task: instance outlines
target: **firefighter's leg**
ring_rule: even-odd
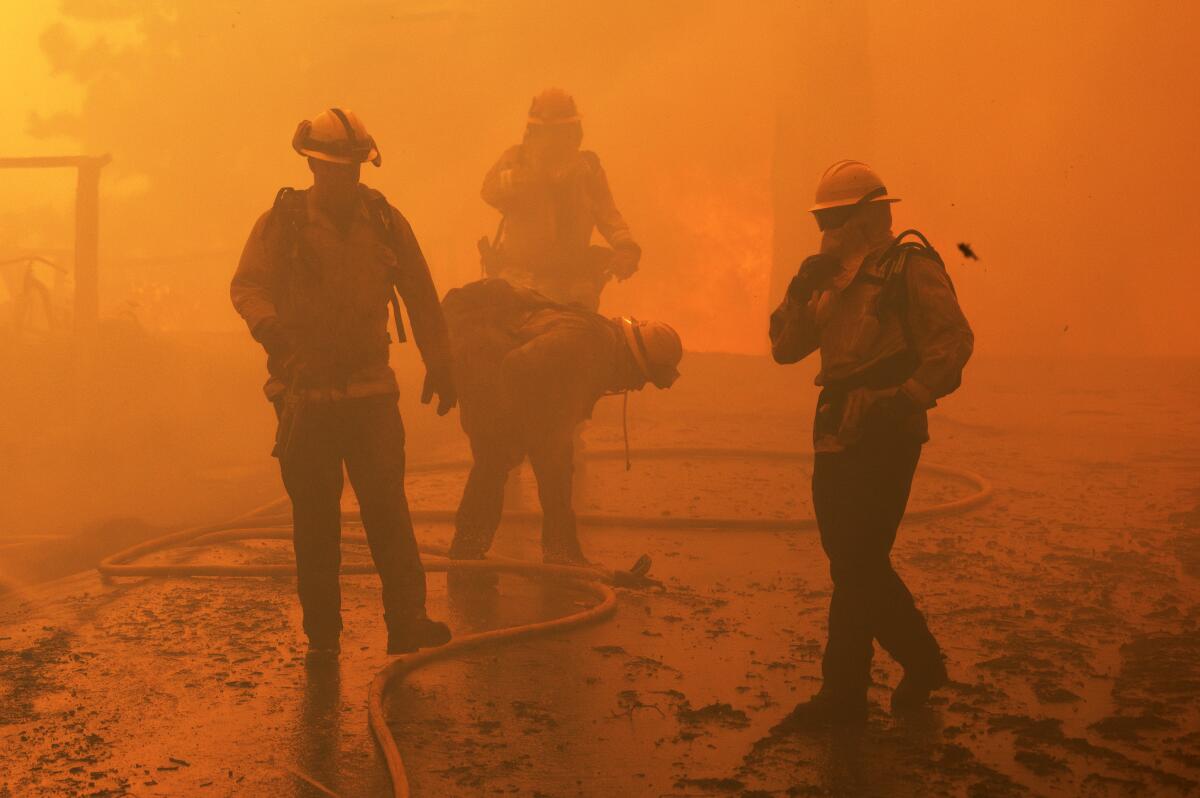
[[[870,487],[863,484],[864,474],[857,457],[851,452],[817,453],[815,460],[812,481],[814,506],[822,544],[828,556],[833,586],[828,619],[828,638],[822,665],[823,677],[822,694],[836,698],[839,704],[860,703],[865,701],[873,650],[872,604],[874,592],[872,581],[879,577],[881,555],[871,538],[867,497]]]
[[[486,441],[478,437],[472,440],[473,462],[456,515],[454,537],[450,547],[450,557],[456,559],[481,559],[490,548],[500,523],[505,502],[505,488],[512,463],[505,448],[495,441]]]
[[[405,468],[405,433],[394,394],[346,401],[345,428],[347,471],[359,502],[362,520],[372,555],[380,576],[385,614],[389,627],[425,616],[425,577],[418,550],[404,486]]]
[[[920,449],[919,444],[871,441],[837,454],[819,454],[814,472],[814,502],[824,546],[830,558],[834,589],[830,610],[829,639],[824,665],[825,684],[865,692],[872,653],[872,639],[877,639],[907,670],[940,667],[940,651],[906,586],[892,567],[890,553],[907,501]]]
[[[573,458],[572,431],[567,430],[559,434],[542,437],[529,451],[530,460],[537,482],[539,498],[543,509],[543,560],[549,563],[587,565],[578,537],[576,519],[572,504]]]
[[[584,421],[575,427],[572,444],[573,448],[573,499],[585,505],[589,495],[589,481],[590,471],[586,457],[587,453],[587,445],[584,432],[588,422]]]
[[[906,675],[931,684],[939,684],[947,679],[941,650],[905,583],[892,566],[889,557],[886,569],[880,576],[876,618],[874,631],[876,639],[904,668]],[[885,542],[889,554],[906,507],[920,451],[919,444],[885,446],[878,454],[875,463],[875,484],[880,487],[875,501],[876,515],[881,543]]]
[[[303,613],[303,627],[313,646],[319,648],[336,647],[342,626],[340,614],[340,498],[343,486],[343,474],[335,411],[329,404],[312,404],[306,407],[293,429],[290,448],[280,461],[282,477],[293,506],[293,537],[297,571],[297,586]]]

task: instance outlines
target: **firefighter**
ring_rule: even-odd
[[[532,288],[558,302],[597,311],[603,286],[611,279],[625,280],[635,273],[642,253],[613,199],[604,170],[596,153],[580,150],[582,127],[574,99],[561,89],[551,88],[533,98],[522,143],[507,150],[485,176],[481,194],[484,200],[503,214],[495,240],[481,239],[480,246],[485,276],[501,277],[518,286]],[[593,230],[597,228],[610,247],[591,245]]]
[[[501,279],[486,279],[449,292],[443,301],[452,341],[457,384],[461,385],[461,423],[470,440],[473,462],[456,517],[456,529],[449,556],[456,559],[481,559],[490,547],[501,518],[508,473],[528,456],[535,476],[543,512],[542,546],[544,562],[581,566],[589,564],[579,543],[572,501],[574,430],[590,416],[595,402],[604,395],[642,389],[648,382],[665,389],[675,382],[683,352],[679,336],[666,323],[607,318],[592,312],[554,302],[532,290],[515,287]]]
[[[893,713],[918,707],[948,679],[941,651],[907,587],[891,565],[890,552],[903,515],[923,443],[928,440],[927,411],[958,386],[974,340],[940,256],[918,232],[892,233],[891,204],[897,201],[871,167],[856,161],[841,161],[830,167],[819,181],[813,212],[822,235],[820,251],[805,260],[769,322],[774,359],[781,364],[796,362],[819,350],[821,367],[815,383],[821,387],[814,424],[815,459],[812,484],[814,506],[823,547],[829,559],[833,586],[821,690],[776,726],[776,732],[865,721],[874,640],[904,667],[904,676],[892,694]]]
[[[404,340],[398,302],[403,301],[427,372],[422,401],[438,396],[437,413],[444,416],[456,402],[445,322],[430,272],[408,221],[378,192],[360,183],[361,163],[381,164],[379,149],[355,113],[333,107],[298,125],[292,147],[308,160],[314,183],[306,190],[281,189],[274,204],[253,226],[231,286],[231,300],[253,336],[266,349],[269,377],[264,390],[280,419],[275,452],[293,509],[297,585],[311,657],[336,657],[342,625],[340,610],[340,504],[344,467],[357,496],[371,553],[380,576],[389,654],[397,654],[446,643],[451,638],[447,626],[426,617],[425,579],[404,490],[405,434],[398,408],[398,384],[389,363],[388,305],[395,313],[397,337]]]

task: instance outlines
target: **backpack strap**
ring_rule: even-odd
[[[880,257],[878,271],[884,285],[884,301],[903,300],[903,286],[901,280],[909,257],[914,255],[923,257],[936,263],[945,271],[944,261],[925,236],[915,229],[910,229],[904,231],[894,238],[892,242]],[[919,240],[905,240],[911,236]]]
[[[934,261],[944,268],[944,263],[940,255],[932,246],[924,235],[915,229],[908,229],[897,235],[881,257],[880,261],[883,271],[882,276],[886,280],[894,274],[902,273],[907,258],[913,254],[920,255]],[[905,240],[914,237],[919,240]]]
[[[368,189],[366,199],[371,216],[386,245],[391,249],[395,257],[396,269],[392,277],[389,301],[393,314],[398,343],[403,343],[408,341],[401,313],[399,286],[402,276],[400,272],[404,259],[404,255],[401,250],[398,233],[390,204],[382,193],[373,189]]]
[[[945,271],[944,261],[922,233],[914,229],[908,229],[897,235],[881,256],[879,262],[879,270],[883,285],[879,301],[879,309],[891,308],[897,311],[906,341],[912,346],[913,337],[908,317],[908,299],[904,277],[905,270],[909,257],[916,256],[923,257],[936,263]],[[951,291],[955,290],[951,282]]]
[[[265,231],[266,235],[277,235],[284,260],[290,265],[300,263],[300,252],[301,230],[307,223],[307,208],[303,192],[290,187],[282,187],[277,193],[266,223]]]

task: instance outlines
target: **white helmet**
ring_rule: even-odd
[[[663,322],[643,322],[629,317],[625,317],[620,320],[626,343],[643,376],[659,388],[669,388],[679,376],[678,366],[683,356],[681,339],[673,328]]]
[[[808,209],[811,212],[872,202],[898,202],[899,198],[889,195],[879,175],[865,163],[852,160],[841,160],[829,167],[821,177],[816,192],[815,204]]]
[[[381,157],[373,138],[368,133],[365,126],[352,110],[338,108],[332,108],[318,114],[312,121],[304,120],[298,126],[293,138],[293,148],[302,155],[334,163],[350,164],[369,162],[378,167],[381,163]]]

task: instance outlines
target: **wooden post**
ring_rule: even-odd
[[[99,182],[101,169],[111,160],[109,155],[99,157],[75,156],[0,158],[0,168],[40,168],[75,167],[77,171],[75,214],[75,276],[74,329],[78,336],[94,331],[98,318],[99,306],[98,286],[99,280]]]
[[[77,173],[75,224],[75,291],[74,326],[77,336],[92,333],[98,321],[99,307],[99,268],[98,261],[99,225],[99,178],[103,163],[97,159],[80,164]]]

